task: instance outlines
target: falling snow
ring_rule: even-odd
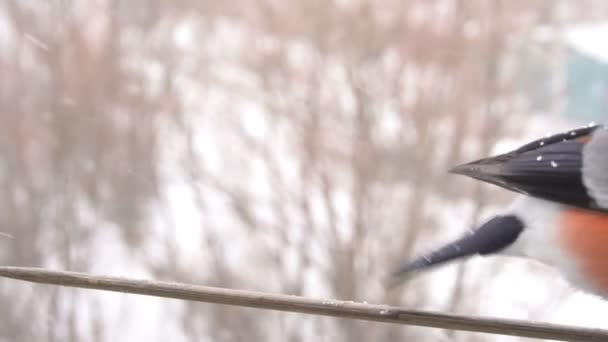
[[[10,234],[4,232],[0,232],[0,237],[8,238],[10,239],[14,239],[14,236]]]
[[[29,34],[25,34],[24,37],[34,45],[39,48],[43,50],[49,50],[48,45],[44,43],[40,40],[33,36]]]
[[[559,166],[560,165],[556,162],[554,161],[550,161],[552,162],[550,163],[553,168],[555,168]]]
[[[542,161],[543,157],[544,156],[540,155],[535,159],[538,161]]]
[[[540,143],[540,146],[544,146],[545,144],[544,140],[543,142],[542,140]]]

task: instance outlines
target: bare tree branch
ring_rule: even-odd
[[[608,340],[608,331],[604,330],[572,327],[541,323],[531,323],[522,321],[502,319],[476,318],[411,310],[385,305],[375,305],[345,301],[313,299],[297,296],[221,288],[165,282],[129,279],[116,277],[98,276],[75,272],[55,271],[38,268],[0,266],[0,276],[15,279],[39,283],[145,295],[219,304],[328,316],[380,322],[497,334],[562,341],[599,342]]]

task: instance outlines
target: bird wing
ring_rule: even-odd
[[[608,209],[608,129],[605,127],[594,132],[592,137],[583,149],[583,164],[582,168],[583,180],[587,190],[598,206],[604,209]]]
[[[503,187],[510,190],[551,201],[587,209],[604,211],[608,210],[608,178],[605,178],[603,185],[606,206],[600,205],[588,190],[583,181],[583,167],[584,151],[589,143],[595,143],[596,138],[594,134],[599,126],[590,126],[558,134],[534,141],[508,153],[480,160],[457,167],[452,172],[462,174]],[[608,153],[605,157],[604,165],[608,166]],[[608,136],[602,141],[608,147]],[[594,170],[593,174],[597,176],[599,172]],[[601,178],[596,176],[592,179]]]

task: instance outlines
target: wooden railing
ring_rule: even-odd
[[[315,299],[297,296],[193,285],[178,283],[131,279],[34,268],[0,266],[0,277],[15,279],[38,283],[102,290],[209,303],[265,309],[370,321],[485,333],[564,341],[595,342],[608,342],[608,330],[583,328],[551,324],[492,318],[469,317],[433,312],[419,311],[384,305],[377,305],[347,301]]]

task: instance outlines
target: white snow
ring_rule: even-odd
[[[556,40],[558,34],[560,34],[566,45],[585,55],[595,59],[608,62],[608,36],[608,22],[602,22],[598,23],[580,24],[568,26],[562,29],[557,29],[550,27],[542,27],[535,32],[534,37],[537,41],[550,43]]]
[[[596,59],[604,61],[608,61],[608,34],[608,22],[598,24],[587,24],[574,26],[566,30],[565,36],[567,43],[578,51]]]

